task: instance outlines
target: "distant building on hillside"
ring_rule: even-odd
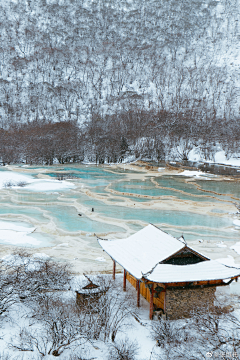
[[[126,292],[126,279],[137,289],[137,306],[140,306],[140,293],[150,303],[149,318],[152,319],[154,314],[163,314],[170,319],[176,319],[190,316],[192,311],[198,308],[204,308],[209,309],[214,308],[215,291],[216,287],[228,284],[240,276],[240,269],[220,264],[218,261],[212,260],[194,250],[187,245],[183,237],[177,239],[151,224],[126,239],[114,240],[111,241],[99,239],[97,240],[103,249],[113,260],[113,278],[115,278],[115,268],[117,263],[124,268],[123,289]]]

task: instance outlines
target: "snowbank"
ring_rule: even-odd
[[[239,227],[240,227],[240,220],[234,220],[233,223],[235,225]]]
[[[42,253],[36,253],[31,256],[36,259],[46,260],[50,259],[50,256],[46,255],[48,254]]]
[[[191,150],[188,155],[188,159],[191,161],[196,161],[210,163],[220,164],[240,167],[240,157],[232,157],[228,159],[227,158],[224,151],[222,150],[216,152],[214,156],[214,159],[210,160],[205,158],[199,149],[200,148],[195,148]]]
[[[3,221],[1,219],[0,224],[0,231],[5,230],[11,230],[17,232],[26,232],[30,233],[34,231],[35,229],[35,227],[33,227],[29,224],[23,222],[19,222]]]
[[[14,187],[16,189],[20,189],[18,188],[24,189],[30,191],[44,192],[45,191],[52,191],[67,190],[76,187],[73,183],[67,181],[63,181],[46,179],[36,179],[32,177],[34,176],[28,175],[24,175],[17,172],[4,170],[0,172],[0,189],[6,188],[10,188]]]
[[[177,175],[190,177],[194,177],[198,178],[201,177],[201,178],[206,176],[206,173],[205,173],[201,171],[184,170],[183,172],[176,174]]]
[[[47,191],[53,191],[66,190],[71,189],[75,187],[75,185],[66,181],[50,180],[46,179],[36,180],[34,179],[31,183],[25,186],[24,189],[32,191],[38,191],[36,192]]]
[[[216,244],[217,247],[224,248],[228,246],[224,244],[223,241],[221,242]]]
[[[106,259],[102,257],[99,257],[95,259],[96,261],[105,262],[106,262]]]
[[[37,246],[41,244],[41,241],[37,240],[37,239],[29,235],[36,229],[33,227],[29,227],[30,224],[24,223],[19,223],[8,221],[0,221],[0,242],[5,244],[18,245],[23,245],[25,244]]]
[[[15,231],[9,230],[1,230],[0,235],[0,242],[8,243],[12,245],[28,244],[35,245],[40,245],[41,242],[38,240],[30,236],[28,232],[20,232],[16,233]]]
[[[10,171],[0,171],[0,189],[7,187],[16,186],[21,183],[28,184],[34,180],[32,176],[28,175],[24,175],[16,172]]]
[[[226,158],[225,153],[224,151],[220,151],[215,154],[215,163],[224,164],[234,166],[239,166],[240,168],[240,158],[236,158],[232,157],[228,159]]]

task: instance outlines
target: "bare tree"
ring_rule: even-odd
[[[92,334],[91,333],[92,324],[88,320],[86,311],[79,311],[79,309],[76,305],[75,300],[65,301],[61,299],[54,299],[49,293],[41,303],[39,307],[35,305],[30,321],[31,327],[22,329],[21,330],[19,335],[10,345],[13,349],[26,352],[32,352],[37,351],[41,356],[49,355],[58,356],[68,349],[80,347],[87,342],[91,343]]]
[[[136,341],[131,341],[127,338],[121,341],[112,343],[110,346],[108,359],[111,360],[132,360],[136,359],[136,355],[138,354],[139,347]]]
[[[186,320],[171,321],[165,320],[161,320],[152,324],[152,337],[157,343],[152,352],[151,359],[172,359],[201,360],[206,359],[206,356],[213,357],[217,357],[227,359],[231,356],[236,359],[240,359],[240,323],[238,318],[224,308],[216,307],[214,311],[196,311],[190,319]]]
[[[0,295],[0,320],[7,316],[10,309],[13,304],[18,300],[16,294],[14,281],[10,273],[9,272],[9,268],[1,259],[0,266],[0,289],[1,287]]]
[[[94,276],[94,283],[99,285],[99,291],[95,294],[90,294],[84,298],[83,304],[79,303],[80,307],[84,309],[88,315],[89,321],[92,325],[92,330],[93,338],[101,340],[105,342],[110,340],[114,341],[118,332],[125,332],[127,328],[131,327],[131,323],[133,316],[137,316],[137,315],[132,296],[127,293],[123,293],[120,285],[112,280],[109,276]]]

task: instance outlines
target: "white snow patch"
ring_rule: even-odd
[[[28,232],[18,232],[10,230],[1,230],[0,235],[0,241],[3,243],[14,245],[26,244],[35,245],[40,245],[41,241],[38,240],[33,237],[28,235],[30,233]]]
[[[64,181],[45,179],[35,179],[30,175],[24,175],[17,172],[11,171],[7,171],[3,170],[5,171],[0,171],[0,189],[6,188],[10,188],[15,187],[13,188],[19,189],[19,188],[28,190],[33,191],[48,191],[65,190],[75,188],[75,186],[72,182]],[[24,186],[19,185],[22,183]]]
[[[215,154],[215,163],[230,165],[235,166],[240,166],[240,158],[230,157],[232,158],[227,159],[224,151],[220,151]]]
[[[46,255],[48,254],[42,253],[36,253],[31,256],[34,258],[44,260],[50,259],[50,256]]]
[[[19,232],[23,231],[24,232],[32,233],[36,228],[31,226],[30,224],[26,223],[15,222],[7,221],[0,221],[0,231],[3,230],[10,230],[14,231]]]
[[[240,220],[234,220],[233,223],[234,225],[239,226],[240,226]]]
[[[217,151],[214,156],[214,159],[210,159],[210,160],[205,158],[201,151],[197,146],[190,151],[188,155],[188,159],[191,161],[196,161],[200,162],[213,163],[226,165],[235,166],[240,166],[240,157],[237,156],[237,155],[227,159],[225,152],[222,150]]]
[[[175,175],[178,175],[192,177],[199,177],[206,176],[206,173],[205,173],[201,171],[197,171],[185,170],[182,172]]]
[[[35,180],[30,184],[25,186],[23,189],[34,191],[39,191],[39,192],[43,191],[48,191],[65,190],[75,188],[75,185],[71,183],[66,181],[50,180],[46,179],[42,180],[37,180],[33,179]]]
[[[34,180],[32,176],[28,175],[24,175],[16,172],[11,171],[7,171],[3,170],[5,171],[0,171],[0,189],[2,189],[6,187],[8,185],[16,186],[20,183],[27,183],[27,184],[33,181]]]
[[[106,259],[102,257],[99,257],[95,259],[96,261],[105,262],[106,262]]]
[[[228,246],[226,245],[222,242],[218,243],[215,245],[221,248],[224,248]]]
[[[24,223],[16,223],[8,221],[0,221],[0,242],[9,244],[14,245],[27,244],[34,245],[38,245],[42,242],[29,235],[37,228],[31,227],[29,227],[30,223],[29,225]]]
[[[240,282],[232,282],[230,285],[230,294],[236,295],[240,295]]]
[[[135,155],[131,155],[127,156],[127,157],[123,159],[122,163],[125,164],[130,163],[135,161],[136,159]]]

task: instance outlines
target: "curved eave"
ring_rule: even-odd
[[[226,266],[214,260],[204,261],[196,264],[186,265],[181,265],[161,264],[157,265],[155,269],[151,273],[147,273],[143,274],[143,278],[148,281],[152,282],[161,283],[173,283],[190,282],[213,281],[231,279],[235,278],[240,276],[240,269]]]

